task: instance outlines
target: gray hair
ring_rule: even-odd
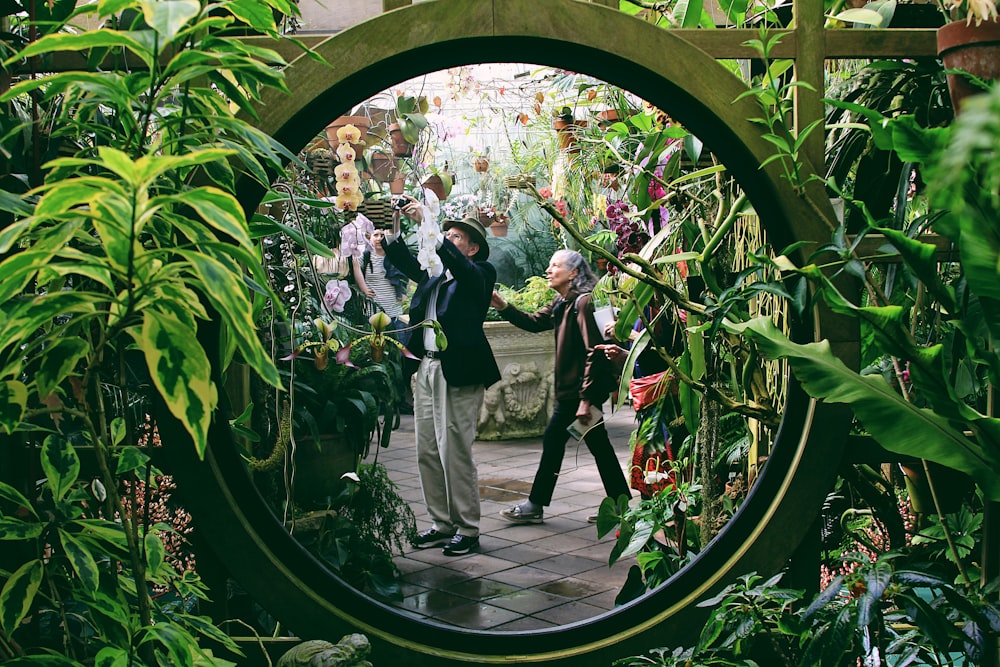
[[[570,284],[570,289],[580,294],[584,293],[591,292],[596,285],[598,280],[590,265],[586,260],[579,252],[568,249],[563,249],[556,251],[553,255],[553,259],[559,258],[567,269],[571,271],[575,269],[578,273],[572,280]]]

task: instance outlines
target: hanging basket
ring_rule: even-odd
[[[476,157],[473,162],[473,167],[475,172],[480,173],[484,173],[488,171],[489,165],[489,159],[485,157]]]
[[[358,213],[366,216],[373,224],[377,229],[391,229],[393,225],[391,202],[391,197],[381,197],[379,198],[366,198],[357,208]]]
[[[964,20],[952,22],[938,29],[937,33],[937,46],[939,55],[946,69],[957,69],[965,71],[988,82],[1000,78],[1000,20],[985,21],[978,26],[974,23],[968,25]],[[984,91],[960,74],[948,74],[947,78],[953,106],[957,115],[960,111],[963,101],[968,97]]]

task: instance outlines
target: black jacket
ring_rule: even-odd
[[[554,388],[556,400],[560,402],[576,402],[584,398],[594,405],[600,405],[606,400],[616,380],[616,374],[604,354],[594,350],[594,346],[604,341],[594,318],[594,311],[590,293],[580,295],[572,291],[564,298],[558,295],[553,302],[532,313],[526,313],[510,305],[498,312],[504,319],[522,329],[534,332],[555,330]]]
[[[496,269],[489,262],[475,262],[466,257],[446,238],[437,252],[445,268],[455,277],[447,283],[445,273],[430,279],[400,237],[391,243],[383,245],[387,255],[396,267],[417,283],[409,308],[409,321],[412,326],[426,319],[428,296],[439,283],[443,283],[438,293],[437,318],[447,339],[447,346],[441,356],[442,371],[449,385],[458,386],[482,385],[488,387],[500,380],[501,375],[483,328],[496,277]],[[423,328],[411,332],[408,348],[417,358],[424,356]]]

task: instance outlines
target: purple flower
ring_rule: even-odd
[[[351,298],[351,292],[349,284],[343,280],[338,280],[334,279],[327,282],[326,289],[323,299],[326,306],[332,312],[343,312],[346,302]]]

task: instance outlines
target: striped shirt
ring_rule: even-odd
[[[365,267],[364,278],[366,283],[375,292],[374,301],[390,318],[397,318],[403,314],[402,306],[397,300],[395,290],[391,282],[387,279],[384,264],[385,256],[373,252],[370,256],[371,264]]]

